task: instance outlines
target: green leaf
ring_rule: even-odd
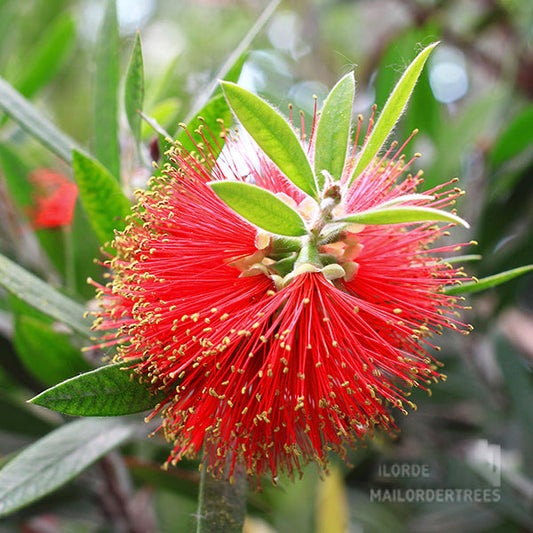
[[[353,71],[340,80],[328,95],[321,113],[316,132],[315,165],[315,172],[320,188],[324,183],[323,170],[327,171],[335,180],[340,180],[344,167],[350,134],[351,114],[355,88],[355,83]]]
[[[72,149],[82,151],[78,144],[68,136],[62,132],[6,81],[0,77],[0,108],[30,134],[45,146],[69,164],[72,160]]]
[[[123,229],[125,225],[125,217],[130,213],[131,205],[123,193],[119,185],[110,173],[101,164],[79,152],[73,151],[73,170],[75,179],[79,187],[80,198],[93,228],[101,243],[104,244],[113,239],[115,229]]]
[[[461,218],[455,215],[445,211],[433,208],[412,206],[401,206],[397,207],[388,207],[372,209],[344,217],[333,222],[342,222],[357,223],[373,225],[407,223],[415,223],[427,221],[439,221],[455,223],[463,226],[469,229],[469,224]]]
[[[302,236],[307,234],[305,223],[299,213],[269,191],[251,184],[233,181],[220,181],[208,183],[222,201],[248,221],[269,232],[287,236]]]
[[[47,315],[66,324],[79,333],[87,337],[91,338],[90,321],[84,318],[85,309],[81,305],[62,294],[40,279],[0,254],[0,285],[19,298]]]
[[[465,255],[456,256],[452,257],[448,257],[442,260],[442,263],[451,264],[453,264],[473,261],[477,261],[482,259],[482,255],[478,254],[467,254]]]
[[[116,179],[120,180],[120,160],[118,134],[118,96],[119,74],[119,44],[118,25],[116,7],[116,0],[107,0],[107,6],[97,40],[95,54],[95,64],[96,68],[94,90],[94,146],[96,159],[102,163]]]
[[[80,416],[118,416],[145,411],[152,408],[166,397],[162,394],[154,394],[150,392],[147,384],[141,384],[131,368],[133,362],[108,365],[69,379],[47,390],[30,400],[30,402],[64,414]]]
[[[432,36],[433,40],[439,40],[442,33],[441,27],[442,21],[432,17],[422,26],[410,27],[393,39],[389,40],[386,49],[382,54],[375,79],[375,102],[378,109],[382,109],[399,78],[398,70],[408,64],[406,58],[410,58],[413,52],[420,44],[428,42],[428,36]],[[430,85],[428,71],[422,71],[416,86],[416,92],[413,93],[409,102],[409,113],[402,120],[401,129],[397,134],[397,138],[407,137],[415,128],[419,128],[424,134],[434,139],[442,123],[440,108],[441,104],[435,99]]]
[[[430,201],[436,198],[433,196],[424,194],[412,193],[413,194],[408,194],[397,197],[387,201],[380,204],[380,207],[383,207],[397,204],[415,200],[421,200]]]
[[[100,419],[85,419],[72,422],[61,427],[39,440],[24,450],[0,470],[0,517],[4,517],[52,492],[70,481],[98,459],[133,436],[137,426],[115,419],[110,420]]]
[[[75,293],[86,300],[94,298],[94,287],[87,282],[88,278],[101,279],[105,268],[94,260],[101,255],[101,245],[89,221],[86,213],[82,206],[79,195],[75,211],[72,230],[72,234],[64,239],[66,246],[68,239],[71,239],[72,253],[74,257],[74,266],[76,281],[76,289]]]
[[[221,127],[217,120],[221,120],[227,125],[231,124],[232,118],[231,110],[223,96],[219,95],[211,100],[200,112],[198,116],[187,124],[187,131],[182,130],[176,139],[188,153],[197,152],[195,145],[189,136],[189,133],[197,144],[206,145],[198,132],[198,128],[202,128],[206,137],[210,142],[211,150],[204,153],[210,159],[216,159],[224,145],[225,140],[220,137]],[[209,133],[204,130],[208,128],[217,140],[218,146],[214,144]]]
[[[430,53],[438,44],[438,42],[430,45],[420,52],[413,62],[409,66],[404,73],[388,99],[379,118],[366,142],[362,148],[351,176],[350,183],[370,164],[385,142],[405,108],[419,76]]]
[[[444,292],[449,295],[453,295],[478,292],[501,284],[511,280],[517,277],[530,272],[533,271],[533,265],[528,265],[513,269],[480,279],[475,281],[462,283],[460,284],[445,288]]]
[[[530,105],[517,116],[513,120],[497,141],[490,155],[490,162],[495,166],[504,162],[519,154],[533,143],[533,105]]]
[[[29,57],[26,57],[22,65],[21,72],[15,84],[20,93],[29,98],[53,78],[68,56],[74,45],[76,34],[73,16],[69,13],[63,13],[47,28],[42,39],[37,43]]]
[[[20,359],[26,368],[41,382],[49,386],[69,378],[82,372],[90,371],[91,367],[82,357],[79,349],[74,347],[69,340],[67,335],[53,330],[50,325],[29,316],[20,315],[15,318],[15,332],[13,341]]]
[[[143,107],[144,93],[144,83],[143,60],[140,36],[139,32],[137,32],[134,46],[132,52],[125,82],[125,108],[128,121],[136,143],[139,145],[141,137],[141,118],[137,110],[142,111]]]
[[[318,199],[317,186],[309,160],[298,137],[286,120],[266,102],[252,93],[230,82],[220,82],[226,97],[230,106],[243,126],[254,139],[259,146],[289,180],[300,189],[316,199]]]

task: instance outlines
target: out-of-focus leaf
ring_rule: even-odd
[[[223,79],[232,82],[236,82],[238,78],[244,62],[244,54],[252,42],[269,20],[282,0],[270,0],[264,10],[254,24],[232,52],[228,58],[217,72],[212,81],[197,98],[190,110],[185,121],[187,123],[191,122],[198,115],[202,113],[199,111],[205,107],[213,94],[219,87],[218,81]]]
[[[0,108],[4,110],[9,116],[31,135],[66,162],[71,163],[72,151],[74,149],[82,151],[78,144],[68,136],[62,132],[27,100],[6,81],[0,77]]]
[[[451,264],[467,262],[473,261],[477,261],[482,259],[482,255],[478,254],[467,254],[465,255],[457,256],[445,258],[445,259],[441,262]]]
[[[125,217],[130,213],[131,205],[123,193],[119,185],[106,168],[96,161],[79,152],[73,151],[73,166],[74,176],[79,188],[80,197],[91,224],[102,245],[113,238],[115,229],[122,229],[125,225]]]
[[[381,148],[403,112],[428,57],[431,52],[438,44],[438,42],[428,46],[421,51],[409,66],[404,73],[388,99],[379,117],[359,155],[357,161],[353,170],[351,180],[353,181],[372,161]]]
[[[37,390],[43,385],[29,374],[19,360],[12,342],[6,338],[3,334],[0,334],[0,388],[5,392],[16,394],[21,385],[27,389],[33,389]]]
[[[316,533],[345,533],[348,527],[349,520],[347,492],[342,473],[337,465],[333,465],[330,469],[329,475],[324,478],[319,484],[318,489],[316,511]]]
[[[163,128],[167,128],[175,121],[181,106],[180,100],[176,98],[168,98],[161,101],[154,105],[147,114],[148,114],[150,119],[152,119]],[[154,128],[150,123],[145,120],[141,122],[141,137],[145,140],[154,133]]]
[[[476,281],[466,282],[459,285],[450,286],[445,289],[445,293],[449,295],[478,292],[501,284],[511,280],[517,277],[530,272],[533,271],[533,265],[529,265],[520,267],[494,275],[482,278]]]
[[[496,354],[498,363],[504,378],[504,385],[507,393],[510,399],[511,408],[517,418],[520,422],[523,429],[523,442],[522,446],[524,457],[527,461],[526,470],[530,476],[533,472],[533,433],[529,430],[533,425],[533,412],[530,407],[533,401],[533,385],[531,369],[529,365],[520,357],[509,343],[501,335],[497,335],[495,340]]]
[[[88,371],[92,368],[82,357],[79,349],[75,348],[70,342],[67,335],[54,331],[50,325],[31,317],[20,315],[15,318],[15,326],[14,343],[20,358],[25,367],[40,381],[49,386],[69,378],[77,374]]]
[[[37,500],[64,485],[109,451],[125,442],[134,434],[136,426],[117,419],[110,420],[100,419],[85,419],[75,421],[61,427],[36,442],[24,450],[0,470],[0,517],[4,517],[13,512]]]
[[[302,236],[307,234],[305,223],[299,213],[269,191],[248,183],[233,181],[219,181],[208,183],[219,198],[231,208],[247,220],[271,233],[287,236]]]
[[[137,110],[142,111],[143,107],[144,93],[144,78],[142,50],[140,36],[139,32],[137,32],[135,41],[131,56],[126,78],[125,87],[125,106],[127,118],[136,143],[139,144],[141,136],[141,118]]]
[[[174,469],[164,472],[158,462],[149,462],[132,457],[130,458],[125,458],[126,464],[130,472],[135,480],[144,484],[148,484],[158,489],[162,489],[176,493],[188,498],[196,499],[200,479],[199,472],[194,470]]]
[[[530,105],[517,116],[513,120],[499,138],[490,154],[490,162],[495,166],[504,162],[519,154],[529,146],[533,146],[533,105]]]
[[[486,130],[490,127],[491,121],[502,105],[504,92],[500,85],[481,95],[463,109],[462,113],[454,117],[448,117],[445,127],[441,127],[436,135],[435,146],[437,150],[430,168],[426,168],[424,175],[424,185],[427,190],[441,183],[444,177],[450,178],[461,174],[461,163],[469,152],[484,135]]]
[[[317,127],[315,155],[315,173],[320,189],[324,183],[324,178],[322,171],[326,171],[336,180],[340,179],[344,168],[350,132],[351,116],[355,87],[353,71],[340,80],[330,92],[324,104]]]
[[[68,13],[64,13],[57,17],[53,24],[45,30],[44,36],[36,45],[32,55],[26,58],[22,63],[21,74],[18,80],[15,84],[20,93],[27,97],[30,97],[51,80],[65,61],[72,49],[75,39],[75,25],[72,15]]]
[[[47,433],[54,428],[54,425],[38,416],[22,402],[16,401],[14,397],[8,395],[4,392],[0,390],[0,430],[13,433],[34,436],[40,436]]]
[[[116,0],[107,0],[107,5],[101,27],[98,34],[95,53],[94,114],[94,149],[97,160],[113,175],[116,180],[120,180],[120,160],[118,134],[118,96],[119,74],[119,46],[118,25],[116,7]]]
[[[132,362],[108,365],[72,378],[46,390],[29,401],[29,402],[66,414],[80,416],[118,416],[141,412],[152,408],[163,399],[164,395],[151,393],[147,385],[139,382],[131,368]]]
[[[347,216],[336,221],[365,224],[392,224],[429,221],[440,221],[449,222],[461,225],[468,228],[469,224],[461,218],[449,212],[429,207],[405,206],[392,206],[372,209]]]
[[[90,321],[84,318],[84,309],[81,305],[65,296],[37,277],[27,271],[4,256],[0,254],[0,285],[19,298],[49,316],[72,327],[76,331],[87,337],[91,336],[90,329]]]
[[[318,198],[317,187],[313,171],[303,147],[295,132],[284,118],[266,102],[254,94],[230,82],[221,82],[226,97],[233,111],[243,126],[266,154],[294,185],[314,198]]]

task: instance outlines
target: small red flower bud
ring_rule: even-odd
[[[38,169],[30,174],[30,182],[35,186],[35,204],[30,211],[32,224],[36,229],[51,228],[55,228],[71,224],[74,214],[75,205],[78,193],[78,187],[63,174],[49,169]]]

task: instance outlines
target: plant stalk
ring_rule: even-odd
[[[72,225],[70,224],[61,228],[63,240],[63,246],[65,261],[65,280],[67,292],[71,295],[74,295],[76,291],[75,259],[74,254],[72,231]]]
[[[216,479],[208,472],[204,465],[201,476],[198,509],[197,533],[242,533],[246,511],[246,503],[247,481],[243,466],[236,464],[232,482],[221,479]]]

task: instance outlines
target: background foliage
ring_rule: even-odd
[[[417,165],[424,168],[427,188],[458,175],[465,191],[458,212],[472,224],[472,230],[459,229],[452,239],[479,242],[471,251],[484,259],[467,263],[467,272],[482,277],[533,262],[533,4],[528,0],[471,0],[283,1],[271,18],[250,34],[253,40],[244,56],[238,46],[267,4],[255,0],[225,1],[118,0],[118,19],[112,2],[93,0],[0,0],[0,75],[35,107],[27,107],[5,82],[0,83],[0,104],[8,113],[0,115],[0,252],[71,298],[48,292],[2,259],[0,277],[22,285],[18,293],[0,291],[0,461],[8,462],[0,489],[0,516],[15,497],[19,509],[0,518],[1,531],[128,532],[183,531],[193,529],[199,476],[195,464],[183,463],[167,472],[160,470],[169,446],[158,437],[145,438],[156,426],[145,426],[139,416],[76,420],[24,402],[52,385],[102,364],[100,352],[79,350],[90,343],[80,310],[95,294],[86,277],[102,280],[101,267],[93,262],[132,198],[133,189],[146,183],[161,138],[147,122],[140,123],[135,112],[139,106],[172,136],[206,104],[217,76],[236,81],[285,110],[290,101],[311,121],[314,93],[322,100],[340,76],[355,68],[357,84],[356,110],[368,117],[374,101],[381,108],[400,73],[422,46],[439,39],[443,42],[432,55],[395,135],[403,141],[415,127],[421,130],[408,151],[424,153]],[[413,395],[419,411],[396,419],[402,430],[396,440],[384,435],[350,452],[352,469],[333,461],[332,476],[320,482],[312,464],[295,484],[281,478],[278,489],[265,480],[263,493],[250,495],[247,531],[310,532],[365,531],[533,531],[533,298],[533,277],[529,275],[469,297],[473,309],[465,312],[465,319],[476,327],[469,337],[447,335],[439,339],[448,382],[434,387],[432,399],[416,390]],[[371,488],[492,488],[475,460],[484,441],[501,448],[501,499],[497,502],[400,503],[371,501]],[[81,194],[71,229],[32,229],[30,213],[36,194],[29,175],[38,168],[50,168],[76,178]],[[382,467],[397,464],[428,465],[430,477],[386,478]],[[201,113],[210,121],[229,112],[220,97]],[[30,469],[23,477],[21,467],[38,460],[43,469],[38,476]],[[51,304],[51,317],[28,304]],[[143,79],[136,30],[141,29]],[[39,449],[27,447],[45,435],[47,440]],[[35,502],[31,494],[43,488],[45,497]],[[23,285],[27,278],[34,291],[29,295]]]

